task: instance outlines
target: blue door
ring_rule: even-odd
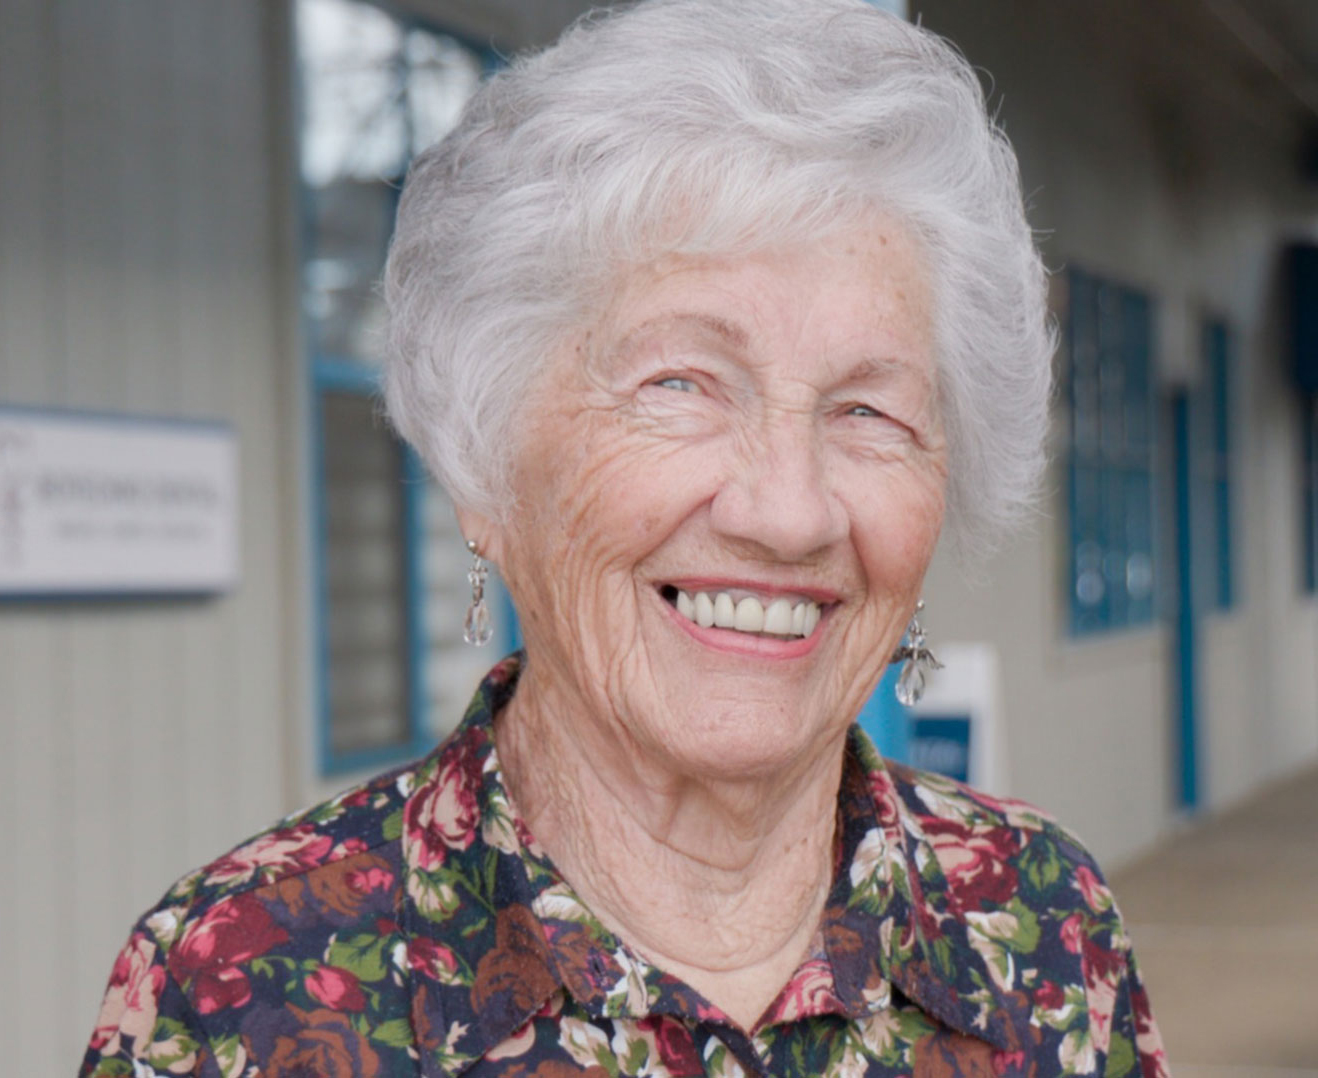
[[[1194,581],[1195,554],[1192,488],[1193,484],[1193,446],[1190,399],[1187,391],[1177,390],[1170,395],[1167,405],[1171,443],[1172,530],[1175,546],[1175,576],[1170,615],[1173,640],[1172,703],[1176,734],[1178,782],[1178,802],[1183,809],[1193,810],[1199,802],[1198,735],[1198,622]]]

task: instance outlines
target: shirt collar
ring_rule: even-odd
[[[452,1073],[503,1041],[564,989],[592,1016],[641,1018],[662,1012],[693,1020],[721,1016],[701,995],[636,955],[584,906],[513,811],[500,774],[492,721],[514,692],[523,659],[516,654],[496,665],[480,686],[459,729],[416,769],[400,822],[407,893],[402,914],[412,973],[413,1019],[425,1073]],[[832,980],[810,995],[817,1014],[831,1011],[858,1020],[888,1007],[894,988],[947,1026],[1012,1051],[1029,1034],[967,937],[966,924],[947,904],[948,884],[912,806],[912,773],[884,764],[862,730],[852,727],[840,793],[838,863],[822,924],[821,951],[805,964],[768,1012],[768,1024],[812,1012],[789,1003],[799,978]]]
[[[948,1026],[1009,1052],[1029,1043],[1028,1009],[1023,1000],[1009,999],[971,939],[965,916],[951,903],[951,888],[923,826],[929,812],[920,799],[919,772],[883,761],[860,727],[851,728],[838,805],[843,839],[841,863],[825,912],[824,933],[840,999],[852,1018],[875,1013],[887,1006],[892,987]]]

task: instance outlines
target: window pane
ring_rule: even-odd
[[[454,726],[477,680],[503,643],[515,638],[498,582],[492,577],[486,590],[502,643],[480,651],[456,646],[468,598],[466,554],[442,492],[425,481],[416,458],[377,422],[375,398],[385,319],[378,289],[405,172],[415,154],[450,131],[485,71],[485,58],[448,35],[430,30],[392,5],[361,0],[295,0],[303,254],[301,298],[318,418],[316,451],[321,462],[319,540],[323,551],[318,634],[324,695],[320,714],[323,767],[350,768],[422,751],[426,736]],[[442,542],[435,538],[435,519],[442,519]]]
[[[1068,319],[1070,431],[1068,479],[1070,483],[1071,592],[1069,599],[1072,632],[1079,635],[1146,623],[1153,619],[1155,575],[1152,516],[1153,423],[1152,419],[1151,302],[1143,293],[1072,270]]]
[[[407,26],[375,5],[354,0],[298,0],[297,39],[300,57],[302,121],[301,153],[306,241],[303,305],[315,354],[364,363],[377,360],[383,318],[376,285],[382,270],[402,179],[412,155],[450,130],[482,75],[480,57],[450,37]]]
[[[326,391],[319,394],[323,440],[324,583],[330,752],[337,755],[409,743],[411,737],[407,671],[407,597],[401,447],[378,417],[378,404],[372,396]]]

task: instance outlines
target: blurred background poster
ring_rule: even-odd
[[[70,412],[7,409],[0,405],[0,597],[38,598],[214,593],[234,586],[237,577],[236,448],[232,434],[222,426]]]

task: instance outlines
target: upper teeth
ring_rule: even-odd
[[[747,633],[764,633],[781,636],[809,637],[820,620],[821,611],[818,603],[807,600],[794,603],[784,598],[773,599],[767,607],[755,596],[745,596],[737,600],[728,592],[707,593],[699,592],[692,594],[678,589],[675,608],[685,617],[703,627],[719,627]]]

